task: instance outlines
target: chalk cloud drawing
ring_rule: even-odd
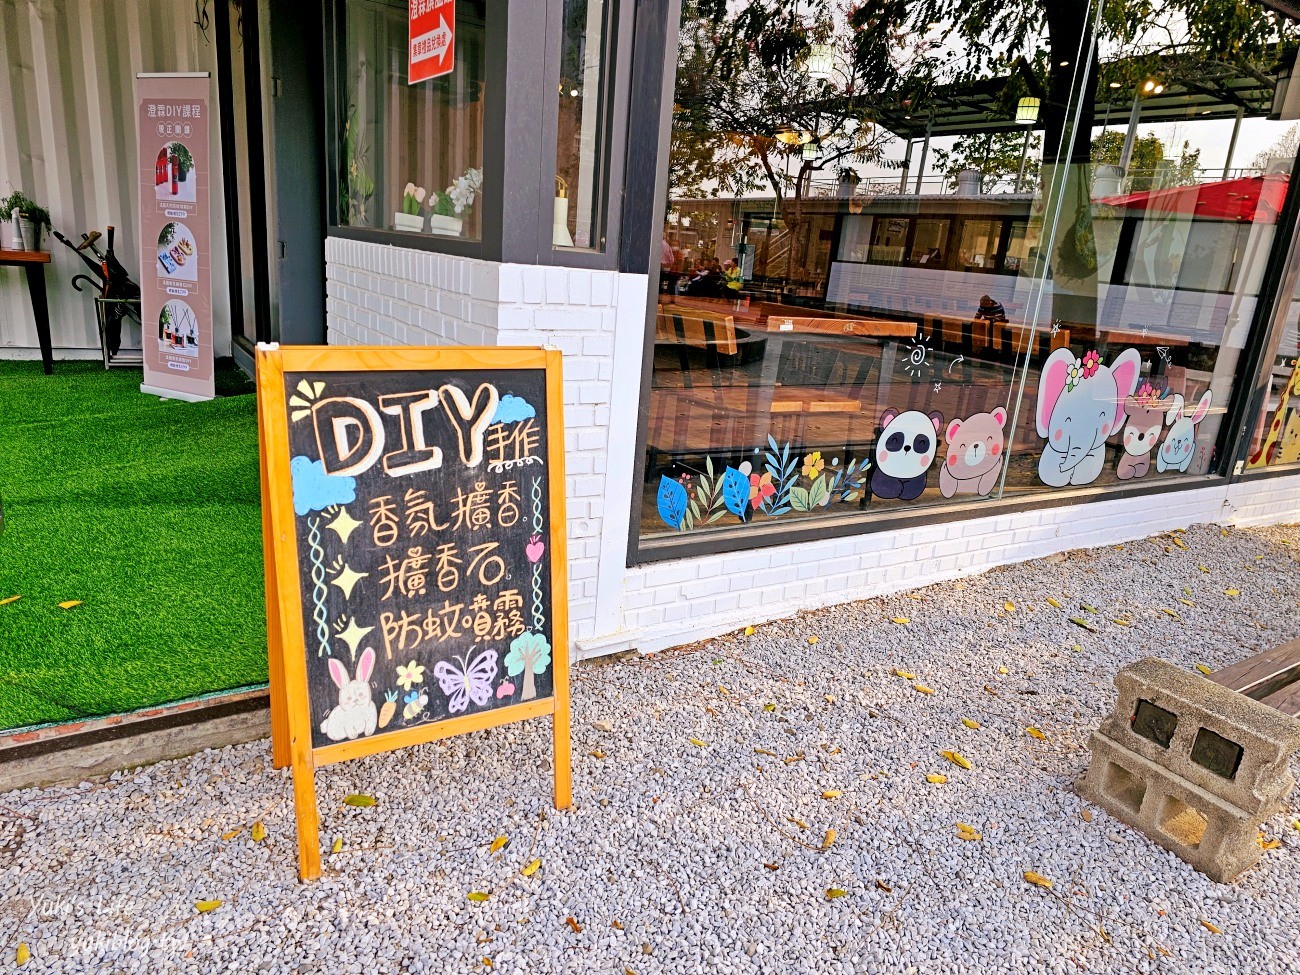
[[[490,423],[500,423],[505,424],[519,422],[536,416],[536,409],[523,398],[510,394],[508,394],[500,398]]]
[[[295,513],[302,516],[314,511],[322,511],[330,506],[350,503],[356,499],[356,481],[354,477],[327,474],[322,462],[300,455],[291,458],[290,467]]]

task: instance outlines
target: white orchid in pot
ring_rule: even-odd
[[[435,191],[431,198],[429,224],[430,232],[457,236],[461,233],[464,216],[471,211],[482,185],[483,176],[481,169],[469,168],[464,174],[458,177],[443,191]]]
[[[425,188],[416,186],[413,182],[408,182],[405,187],[402,199],[401,210],[394,213],[394,229],[405,231],[422,232],[424,228],[424,216],[420,209],[426,198],[427,192]]]

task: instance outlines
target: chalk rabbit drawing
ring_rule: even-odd
[[[366,648],[361,656],[354,679],[349,680],[346,669],[339,660],[332,658],[328,660],[329,674],[339,690],[339,704],[329,712],[321,725],[321,731],[333,742],[375,733],[379,711],[373,701],[369,681],[375,662],[375,654],[373,648]]]
[[[1048,486],[1085,485],[1095,480],[1104,466],[1106,440],[1126,423],[1125,399],[1132,394],[1137,384],[1141,363],[1140,353],[1135,349],[1124,349],[1109,367],[1101,363],[1100,355],[1092,349],[1080,360],[1067,347],[1051,353],[1044,365],[1040,379],[1036,411],[1037,434],[1046,440],[1038,467],[1039,478]]]
[[[1207,390],[1200,399],[1191,415],[1187,415],[1185,401],[1181,395],[1175,394],[1166,416],[1166,421],[1172,425],[1160,448],[1156,461],[1157,471],[1162,473],[1169,470],[1176,470],[1183,474],[1189,469],[1195,446],[1195,427],[1207,413],[1212,401],[1212,392]]]
[[[1149,384],[1144,383],[1135,395],[1126,397],[1124,405],[1129,418],[1123,432],[1122,451],[1116,470],[1117,477],[1122,480],[1144,477],[1150,469],[1151,456],[1166,422],[1165,416],[1167,401]]]

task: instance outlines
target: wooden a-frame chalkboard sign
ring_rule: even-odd
[[[319,766],[549,714],[553,716],[555,806],[566,809],[571,797],[561,353],[538,349],[325,348],[258,345],[257,373],[274,764],[292,767],[301,879],[315,879],[321,870],[314,770]]]

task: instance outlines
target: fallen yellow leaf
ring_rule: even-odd
[[[980,723],[972,719],[966,718],[961,719],[961,723],[966,727],[973,730],[977,730],[981,728]]]
[[[195,908],[201,913],[208,913],[213,911],[221,906],[223,902],[220,900],[204,900],[195,902]]]
[[[811,636],[807,638],[808,644],[813,645],[817,644],[819,642],[819,638],[816,636]]]
[[[1208,573],[1210,572],[1209,568],[1203,565],[1197,565],[1198,570],[1204,573]]]
[[[807,823],[799,819],[791,817],[786,817],[786,820],[804,830],[808,829]]]
[[[28,945],[24,942],[20,942],[17,947],[15,954],[15,962],[17,966],[24,966],[30,959],[31,955]]]
[[[759,754],[771,757],[779,757],[775,752],[762,748],[755,748],[754,751],[755,754]]]
[[[19,594],[3,598],[5,599],[0,599],[0,605],[4,605],[15,602],[21,599],[23,595]]]
[[[891,618],[893,622],[900,625],[905,625],[910,623],[910,618],[901,616]]]
[[[909,598],[920,602],[923,598],[920,594],[910,592],[905,594],[907,598]]]
[[[497,852],[505,847],[509,842],[508,836],[504,835],[499,835],[489,844],[489,851],[493,853]]]
[[[1240,591],[1235,588],[1229,588],[1225,590],[1225,594],[1231,597],[1236,597],[1240,595]]]
[[[1203,674],[1207,676],[1212,674],[1213,670],[1209,667],[1201,663],[1196,663],[1195,668]]]
[[[588,753],[590,757],[600,760],[606,758],[606,752],[599,750],[593,750]]]
[[[1179,602],[1189,607],[1194,607],[1195,605],[1193,601],[1189,599],[1183,598],[1179,598]]]
[[[575,934],[584,931],[582,926],[574,917],[570,916],[566,918],[566,922],[571,929]]]
[[[959,753],[951,750],[942,750],[940,754],[954,764],[966,770],[973,768],[973,764],[965,757]]]
[[[540,869],[541,865],[540,859],[534,859],[520,870],[521,874],[526,877],[531,877]]]
[[[1026,728],[1026,732],[1029,736],[1039,740],[1045,740],[1047,736],[1038,728],[1031,726]]]
[[[1222,933],[1221,929],[1214,924],[1202,918],[1203,919],[1199,919],[1201,925],[1207,929],[1210,933],[1218,935]]]
[[[1282,844],[1280,839],[1273,838],[1271,839],[1266,838],[1264,834],[1260,833],[1257,838],[1258,845],[1264,850],[1272,850],[1280,848]]]
[[[1053,888],[1053,881],[1050,879],[1034,871],[1025,871],[1022,877],[1029,883],[1047,889]]]
[[[1175,620],[1181,620],[1181,616],[1175,611],[1166,607],[1160,607],[1161,611]]]
[[[933,694],[934,690],[928,686],[918,683],[912,685],[914,690],[924,694]]]
[[[915,675],[910,672],[895,668],[892,672],[894,675],[907,680],[911,680],[915,679]]]
[[[949,778],[945,775],[937,773],[931,773],[926,776],[926,782],[933,784],[946,784]]]
[[[486,892],[476,891],[471,891],[466,894],[467,899],[473,902],[483,902],[489,900],[490,894]]]
[[[832,800],[841,796],[843,792],[836,790],[824,790],[821,794],[821,798],[825,800]]]
[[[1081,810],[1080,815],[1084,822],[1091,823],[1093,819],[1093,814],[1090,809],[1086,809]]]
[[[830,888],[825,891],[825,896],[827,900],[833,900],[845,896],[846,892],[845,890],[838,888]]]
[[[333,842],[331,849],[332,853],[336,854],[341,852],[343,848],[343,842],[341,837],[336,837]]]
[[[775,711],[776,707],[775,703],[771,702],[763,704],[763,710],[769,712]]]
[[[827,829],[825,833],[822,848],[824,850],[829,849],[835,841],[837,837],[837,832],[833,829]]]
[[[751,625],[747,625],[743,631],[745,636],[752,636],[756,632],[755,627]]]
[[[982,839],[982,835],[973,827],[959,821],[956,825],[956,832],[959,839],[967,841],[977,841]]]
[[[1173,543],[1180,548],[1187,549],[1188,547],[1184,541],[1175,534],[1172,538]]]
[[[692,737],[687,740],[692,744],[700,748],[707,747],[708,743],[700,739]]]
[[[1062,604],[1054,598],[1048,596],[1047,601],[1051,606],[1057,608],[1063,608]]]
[[[236,837],[242,832],[242,828],[236,828],[221,834],[221,839],[224,841],[228,841]]]
[[[83,604],[81,600],[69,600],[58,603],[59,608],[67,610]]]
[[[266,829],[260,820],[255,822],[250,831],[250,836],[253,842],[260,842],[264,840],[266,836]]]
[[[833,695],[827,694],[823,697],[828,703],[833,705],[835,703],[835,699]]]
[[[1009,600],[1004,602],[1003,607],[1006,612],[1011,613],[1015,612],[1015,604]]]
[[[372,796],[364,794],[352,794],[343,799],[344,804],[355,807],[372,807],[376,805],[376,799]]]
[[[1131,626],[1131,621],[1121,618],[1116,618],[1111,621],[1118,625],[1125,626]]]
[[[997,673],[1001,675],[1005,675],[1009,673],[1008,667],[1003,666],[999,666],[997,669]]]

